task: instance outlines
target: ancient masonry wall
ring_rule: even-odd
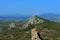
[[[38,37],[36,29],[32,29],[31,34],[32,38],[31,36],[31,40],[42,40]]]

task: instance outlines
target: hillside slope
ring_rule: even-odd
[[[6,26],[7,28],[5,28],[5,30],[3,30],[2,29],[0,30],[0,40],[31,40],[31,31],[33,28],[36,28],[37,31],[38,31],[39,34],[39,33],[43,40],[60,40],[60,23],[57,23],[49,20],[45,20],[45,19],[43,19],[35,15],[35,16],[32,17],[27,20],[24,21],[14,22],[16,27],[15,28],[11,28],[10,30],[8,26]],[[28,24],[28,26],[26,27],[24,26],[25,28],[21,29],[25,23],[27,25]],[[10,23],[4,24],[5,22],[2,23],[2,25],[9,25]],[[38,22],[37,22],[37,19],[39,19]],[[33,22],[33,24],[30,23]],[[41,20],[43,20],[41,21]],[[35,24],[35,23],[37,23]],[[36,18],[36,19],[35,19]],[[33,19],[33,20],[32,19]],[[32,21],[31,20],[32,20]],[[42,21],[43,21],[43,22]],[[39,23],[38,23],[39,22]],[[42,23],[41,22],[42,22]]]

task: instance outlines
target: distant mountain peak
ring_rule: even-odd
[[[31,19],[36,20],[36,19],[40,19],[41,18],[36,15],[34,15],[30,17],[29,20]]]
[[[44,22],[42,19],[39,19],[41,18],[36,15],[33,15],[33,16],[29,18],[26,22],[27,23],[23,25],[24,28],[28,27],[31,23],[31,25],[40,24]]]
[[[32,17],[39,17],[37,15],[33,15]]]

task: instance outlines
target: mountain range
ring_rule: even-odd
[[[44,14],[39,16],[45,19],[51,20],[56,22],[60,22],[60,15],[54,14],[50,13],[52,14]]]
[[[55,14],[51,13],[47,13],[47,14],[38,15],[39,17],[50,20],[57,22],[60,22],[60,15]],[[12,20],[10,21],[14,20],[12,21],[20,20],[24,20],[30,17],[31,16],[0,16],[0,20]]]

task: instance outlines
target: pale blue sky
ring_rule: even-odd
[[[0,15],[16,15],[14,16],[19,15],[29,15],[38,14],[39,16],[39,14],[52,13],[59,14],[60,12],[60,0],[0,0]]]

